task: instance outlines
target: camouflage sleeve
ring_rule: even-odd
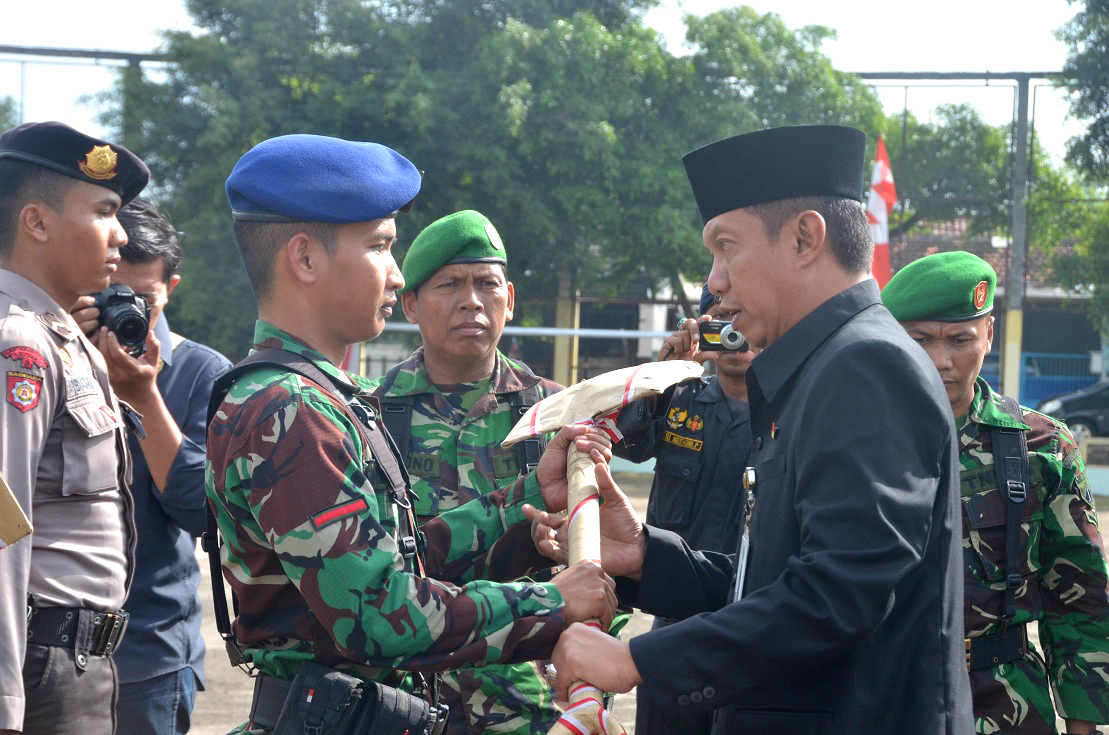
[[[1045,616],[1039,627],[1060,716],[1109,723],[1109,602],[1106,589],[1109,579],[1095,511],[1082,458],[1069,431],[1060,425],[1056,445],[1044,449],[1044,486],[1050,489],[1044,504],[1043,538],[1041,542],[1041,584],[1044,594]]]
[[[551,566],[551,560],[539,554],[531,538],[531,527],[520,507],[525,503],[544,509],[537,479],[532,473],[503,489],[494,491],[441,514],[423,526],[428,548],[428,573],[433,577],[464,582],[481,579],[506,581],[519,579]]]
[[[383,489],[374,490],[372,465],[363,462],[357,431],[342,409],[327,396],[303,385],[296,390],[281,390],[286,395],[253,394],[267,412],[230,445],[223,486],[238,523],[231,531],[272,548],[312,613],[347,658],[377,666],[398,669],[440,670],[471,664],[537,659],[548,655],[564,626],[561,597],[553,585],[513,584],[473,581],[461,587],[406,572],[395,542],[396,514]],[[449,569],[451,561],[493,543],[520,511],[512,505],[489,502],[470,509],[470,526],[454,525],[447,544],[436,538],[427,556],[432,568]],[[227,400],[235,401],[238,383]],[[276,385],[288,386],[290,378]]]

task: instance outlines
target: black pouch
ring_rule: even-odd
[[[433,709],[426,701],[407,692],[372,681],[365,687],[358,725],[354,732],[360,735],[436,735],[442,733],[446,723],[446,709],[442,707]]]
[[[302,666],[292,684],[272,735],[405,735],[440,735],[446,723],[446,708],[433,708],[423,699],[398,689],[374,682],[366,683],[357,678],[314,662],[308,662]]]
[[[340,735],[361,732],[352,728],[357,720],[363,693],[363,682],[357,678],[314,662],[307,662],[301,667],[293,681],[273,731],[273,735]]]

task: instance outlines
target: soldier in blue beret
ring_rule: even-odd
[[[753,444],[742,479],[748,491],[744,528],[734,555],[694,551],[670,530],[608,522],[609,571],[632,576],[627,603],[680,621],[622,643],[579,625],[564,634],[554,655],[560,689],[575,680],[588,681],[606,691],[625,691],[635,685],[663,716],[681,722],[715,709],[714,733],[963,735],[972,725],[961,626],[959,508],[954,431],[941,384],[932,365],[881,304],[877,284],[870,275],[873,241],[861,202],[866,143],[863,132],[843,126],[817,125],[768,129],[721,140],[687,154],[683,161],[704,223],[703,242],[714,258],[707,284],[751,344],[762,349],[745,373]],[[610,474],[599,469],[598,484],[605,495],[613,493]]]
[[[420,190],[421,174],[407,159],[384,145],[310,135],[289,135],[261,142],[240,159],[226,182],[236,241],[260,308],[252,355],[216,383],[208,439],[207,493],[227,546],[225,575],[239,599],[234,634],[245,661],[259,672],[250,726],[268,733],[298,671],[311,676],[311,661],[396,690],[382,699],[410,706],[411,716],[393,711],[388,732],[443,733],[447,712],[426,713],[435,687],[408,673],[546,658],[566,625],[593,617],[609,622],[615,611],[614,583],[595,564],[574,565],[545,584],[513,581],[551,565],[534,547],[523,505],[564,509],[566,450],[572,440],[584,451],[608,451],[605,443],[583,427],[566,428],[551,441],[535,472],[416,526],[409,478],[394,443],[383,430],[367,379],[339,368],[347,346],[379,335],[405,283],[391,252],[396,235],[395,214],[406,209]],[[459,705],[450,712],[451,732],[466,732],[467,720]]]
[[[1070,430],[1061,422],[1023,406],[996,391],[978,374],[993,343],[996,273],[990,264],[973,253],[959,251],[934,254],[910,263],[897,272],[882,291],[883,302],[911,336],[927,352],[944,383],[960,437],[961,497],[964,510],[964,626],[976,732],[1027,735],[1055,732],[1056,716],[1063,717],[1066,732],[1084,735],[1109,721],[1109,686],[1100,673],[1109,653],[1109,574],[1083,460]],[[1043,653],[1038,652],[1027,634],[1034,623]],[[998,456],[1014,460],[999,463]]]
[[[132,578],[135,534],[123,418],[109,382],[105,355],[85,337],[68,311],[81,295],[106,288],[128,239],[115,214],[146,185],[150,173],[140,159],[121,146],[83,134],[61,122],[27,123],[0,135],[0,364],[6,381],[0,407],[0,471],[35,528],[30,537],[0,552],[0,732],[76,735],[111,735],[117,688],[112,656],[122,637],[128,618],[122,607]]]

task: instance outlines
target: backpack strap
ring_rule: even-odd
[[[538,436],[528,438],[517,443],[517,462],[521,477],[533,473],[537,468],[542,454],[547,444],[546,436]],[[530,408],[542,400],[540,396],[539,384],[537,383],[523,390],[507,394],[508,402],[511,408],[514,421],[518,421]]]
[[[1003,625],[1007,626],[1016,615],[1015,594],[1022,584],[1019,561],[1021,553],[1019,546],[1022,506],[1027,497],[1030,474],[1027,453],[1027,443],[1025,430],[990,426],[996,485],[1007,501],[1005,540],[1006,579],[1004,609],[1002,619]],[[1022,421],[1021,410],[1016,401],[1008,396],[998,396],[1001,410],[1015,420]]]
[[[414,395],[396,396],[388,395],[388,390],[393,386],[402,366],[398,364],[389,370],[380,385],[378,400],[381,406],[381,419],[384,424],[391,439],[397,446],[400,457],[407,463],[411,444],[411,428],[413,408],[415,399]]]

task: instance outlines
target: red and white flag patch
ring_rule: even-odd
[[[16,371],[8,371],[6,397],[8,402],[18,410],[25,413],[33,409],[38,405],[43,381],[43,377]]]

